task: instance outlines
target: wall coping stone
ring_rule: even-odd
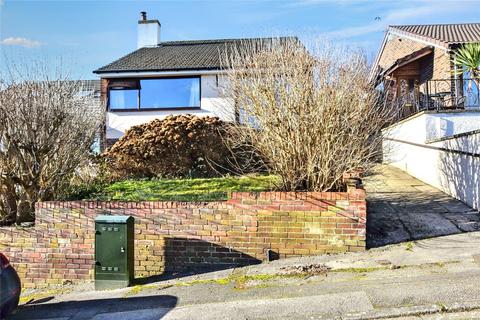
[[[235,203],[239,200],[324,200],[328,201],[341,200],[365,200],[366,196],[365,190],[361,187],[351,188],[349,187],[347,192],[283,192],[279,191],[265,192],[231,192],[228,200],[218,201],[194,201],[190,202],[182,201],[120,201],[116,200],[110,201],[91,201],[87,200],[69,201],[50,201],[38,202],[34,205],[36,209],[45,208],[77,208],[100,209],[158,209],[204,207],[204,208],[213,207],[220,205],[226,205]]]

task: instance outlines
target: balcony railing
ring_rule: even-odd
[[[480,109],[480,91],[475,79],[464,79],[447,79],[429,80],[413,88],[399,88],[399,94],[395,94],[392,103],[393,101],[402,117],[425,110],[450,110],[461,109],[465,110],[474,109]]]

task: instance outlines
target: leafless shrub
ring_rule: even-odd
[[[82,82],[72,81],[59,69],[53,70],[43,63],[37,63],[33,66],[10,67],[7,74],[1,74],[0,83],[0,221],[3,224],[33,219],[34,202],[52,199],[57,191],[66,185],[77,167],[88,155],[101,121],[97,110],[91,108],[94,104],[91,93],[83,91]]]
[[[227,74],[227,84],[224,90],[225,96],[236,103],[238,122],[233,128],[227,143],[241,157],[255,159],[250,165],[269,170],[281,176],[284,190],[337,190],[341,188],[343,175],[354,170],[368,170],[381,151],[381,140],[380,130],[392,117],[391,109],[378,102],[378,94],[368,80],[368,65],[365,56],[360,52],[344,48],[331,47],[322,42],[314,41],[306,47],[295,38],[281,38],[264,41],[246,41],[225,55],[224,62],[232,71]]]

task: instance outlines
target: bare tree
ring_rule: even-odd
[[[233,71],[228,73],[224,94],[236,104],[238,122],[233,127],[228,143],[241,159],[255,159],[254,165],[261,169],[267,169],[281,176],[284,190],[313,190],[317,191],[338,190],[342,187],[342,177],[353,170],[368,170],[381,151],[382,138],[380,130],[392,119],[393,111],[379,102],[379,95],[368,81],[368,62],[361,52],[344,48],[329,47],[327,43],[315,40],[306,46],[295,38],[280,38],[271,40],[246,41],[239,46],[229,49],[223,62]]]
[[[7,74],[2,74],[0,80],[0,222],[5,224],[33,219],[34,202],[52,199],[57,191],[66,185],[77,167],[88,155],[98,130],[101,119],[98,112],[93,106],[92,94],[82,88],[82,82],[70,80],[60,69],[52,70],[42,63],[37,63],[33,66],[25,66],[20,69],[11,65]]]

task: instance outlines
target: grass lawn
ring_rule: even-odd
[[[271,190],[275,188],[279,181],[278,177],[273,175],[257,175],[253,176],[228,177],[216,178],[188,179],[169,179],[147,180],[127,180],[114,183],[103,188],[90,197],[93,199],[106,200],[139,201],[155,201],[159,200],[176,201],[203,201],[226,200],[230,191],[237,191],[254,192]]]

